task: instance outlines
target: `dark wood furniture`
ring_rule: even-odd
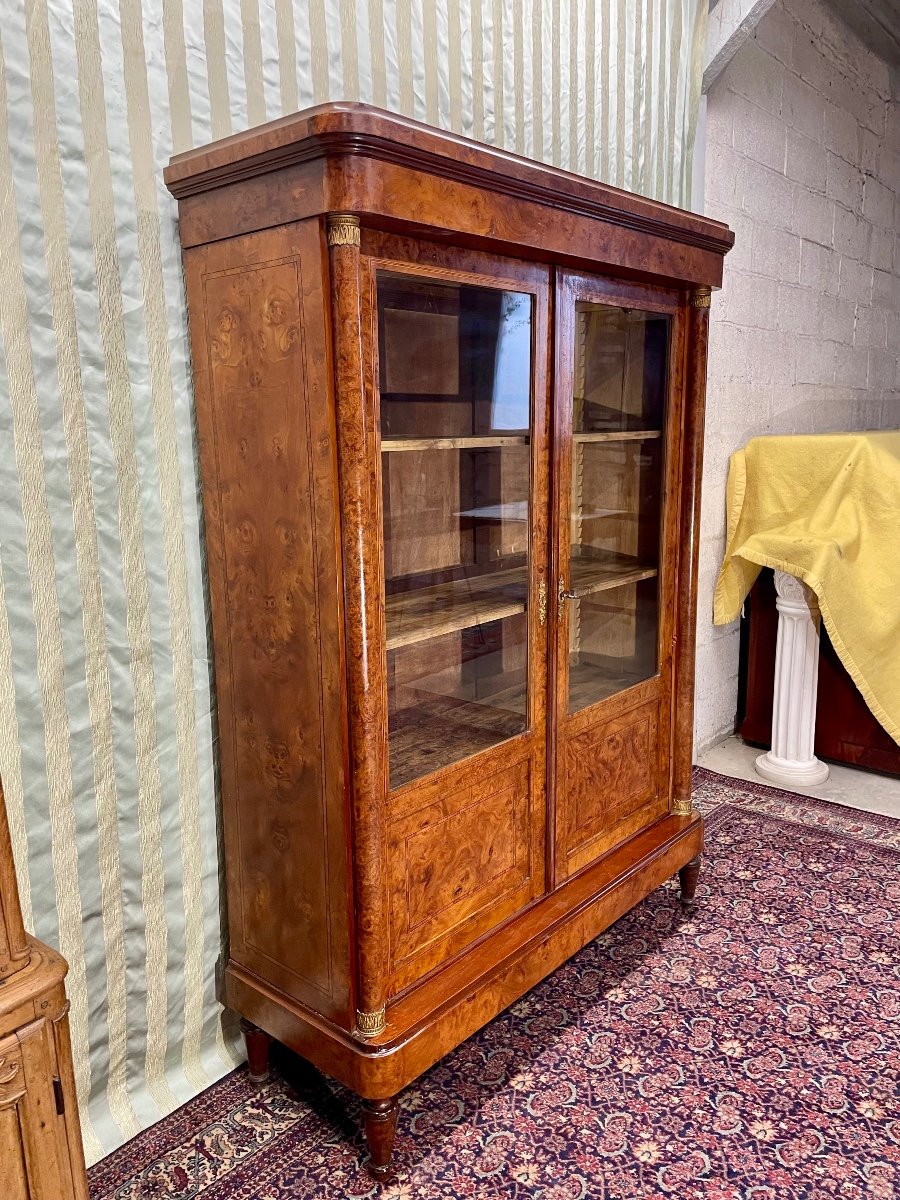
[[[68,966],[55,951],[26,934],[23,924],[3,792],[0,784],[0,1196],[5,1200],[89,1200],[78,1114],[68,1028],[68,1007],[63,982]]]
[[[279,1039],[362,1096],[373,1175],[387,1176],[400,1090],[678,870],[692,897],[703,833],[690,799],[696,552],[709,296],[733,237],[725,226],[355,104],[330,104],[173,158],[165,177],[178,202],[192,340],[215,653],[230,943],[222,1000],[243,1015],[253,1075],[264,1075],[267,1037]]]
[[[819,758],[900,776],[900,747],[876,719],[838,657],[823,623],[821,629],[814,750]],[[773,572],[767,568],[762,570],[748,597],[742,622],[742,641],[740,693],[737,732],[748,742],[768,748],[771,744],[775,656],[778,620]]]

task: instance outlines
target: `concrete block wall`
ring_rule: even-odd
[[[698,753],[732,731],[737,701],[738,625],[714,628],[711,614],[714,583],[724,548],[724,495],[729,455],[754,435],[900,426],[900,108],[891,98],[890,70],[819,0],[778,0],[709,91],[706,118],[705,212],[732,225],[737,243],[726,261],[724,284],[712,303],[699,593],[695,749]]]

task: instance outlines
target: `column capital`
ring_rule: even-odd
[[[818,600],[814,591],[799,578],[776,568],[774,573],[777,598],[776,603],[779,612],[789,616],[803,616],[808,612],[816,619],[819,614]]]

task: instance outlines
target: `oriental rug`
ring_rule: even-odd
[[[818,1200],[892,1200],[900,1190],[900,822],[698,770],[694,798],[707,813],[707,850],[694,909],[683,909],[674,882],[653,894],[544,982],[409,1088],[402,1098],[394,1182],[379,1189],[366,1174],[353,1097],[284,1054],[271,1084],[254,1088],[242,1068],[95,1166],[90,1173],[92,1200],[331,1200],[380,1196],[385,1200],[534,1197],[543,1200]]]

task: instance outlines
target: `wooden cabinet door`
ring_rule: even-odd
[[[62,1103],[63,1087],[58,1068],[53,1026],[50,1020],[41,1019],[0,1040],[0,1195],[5,1200],[87,1200],[84,1180],[73,1176]],[[73,1136],[78,1136],[77,1121]]]
[[[556,880],[567,878],[667,812],[669,796],[676,504],[674,499],[678,473],[683,334],[676,293],[560,272],[556,292],[555,435],[556,584],[555,743]]]
[[[363,232],[364,306],[371,316],[366,347],[377,472],[384,614],[384,716],[391,990],[395,994],[524,907],[546,889],[546,679],[548,595],[548,274],[545,268]]]

